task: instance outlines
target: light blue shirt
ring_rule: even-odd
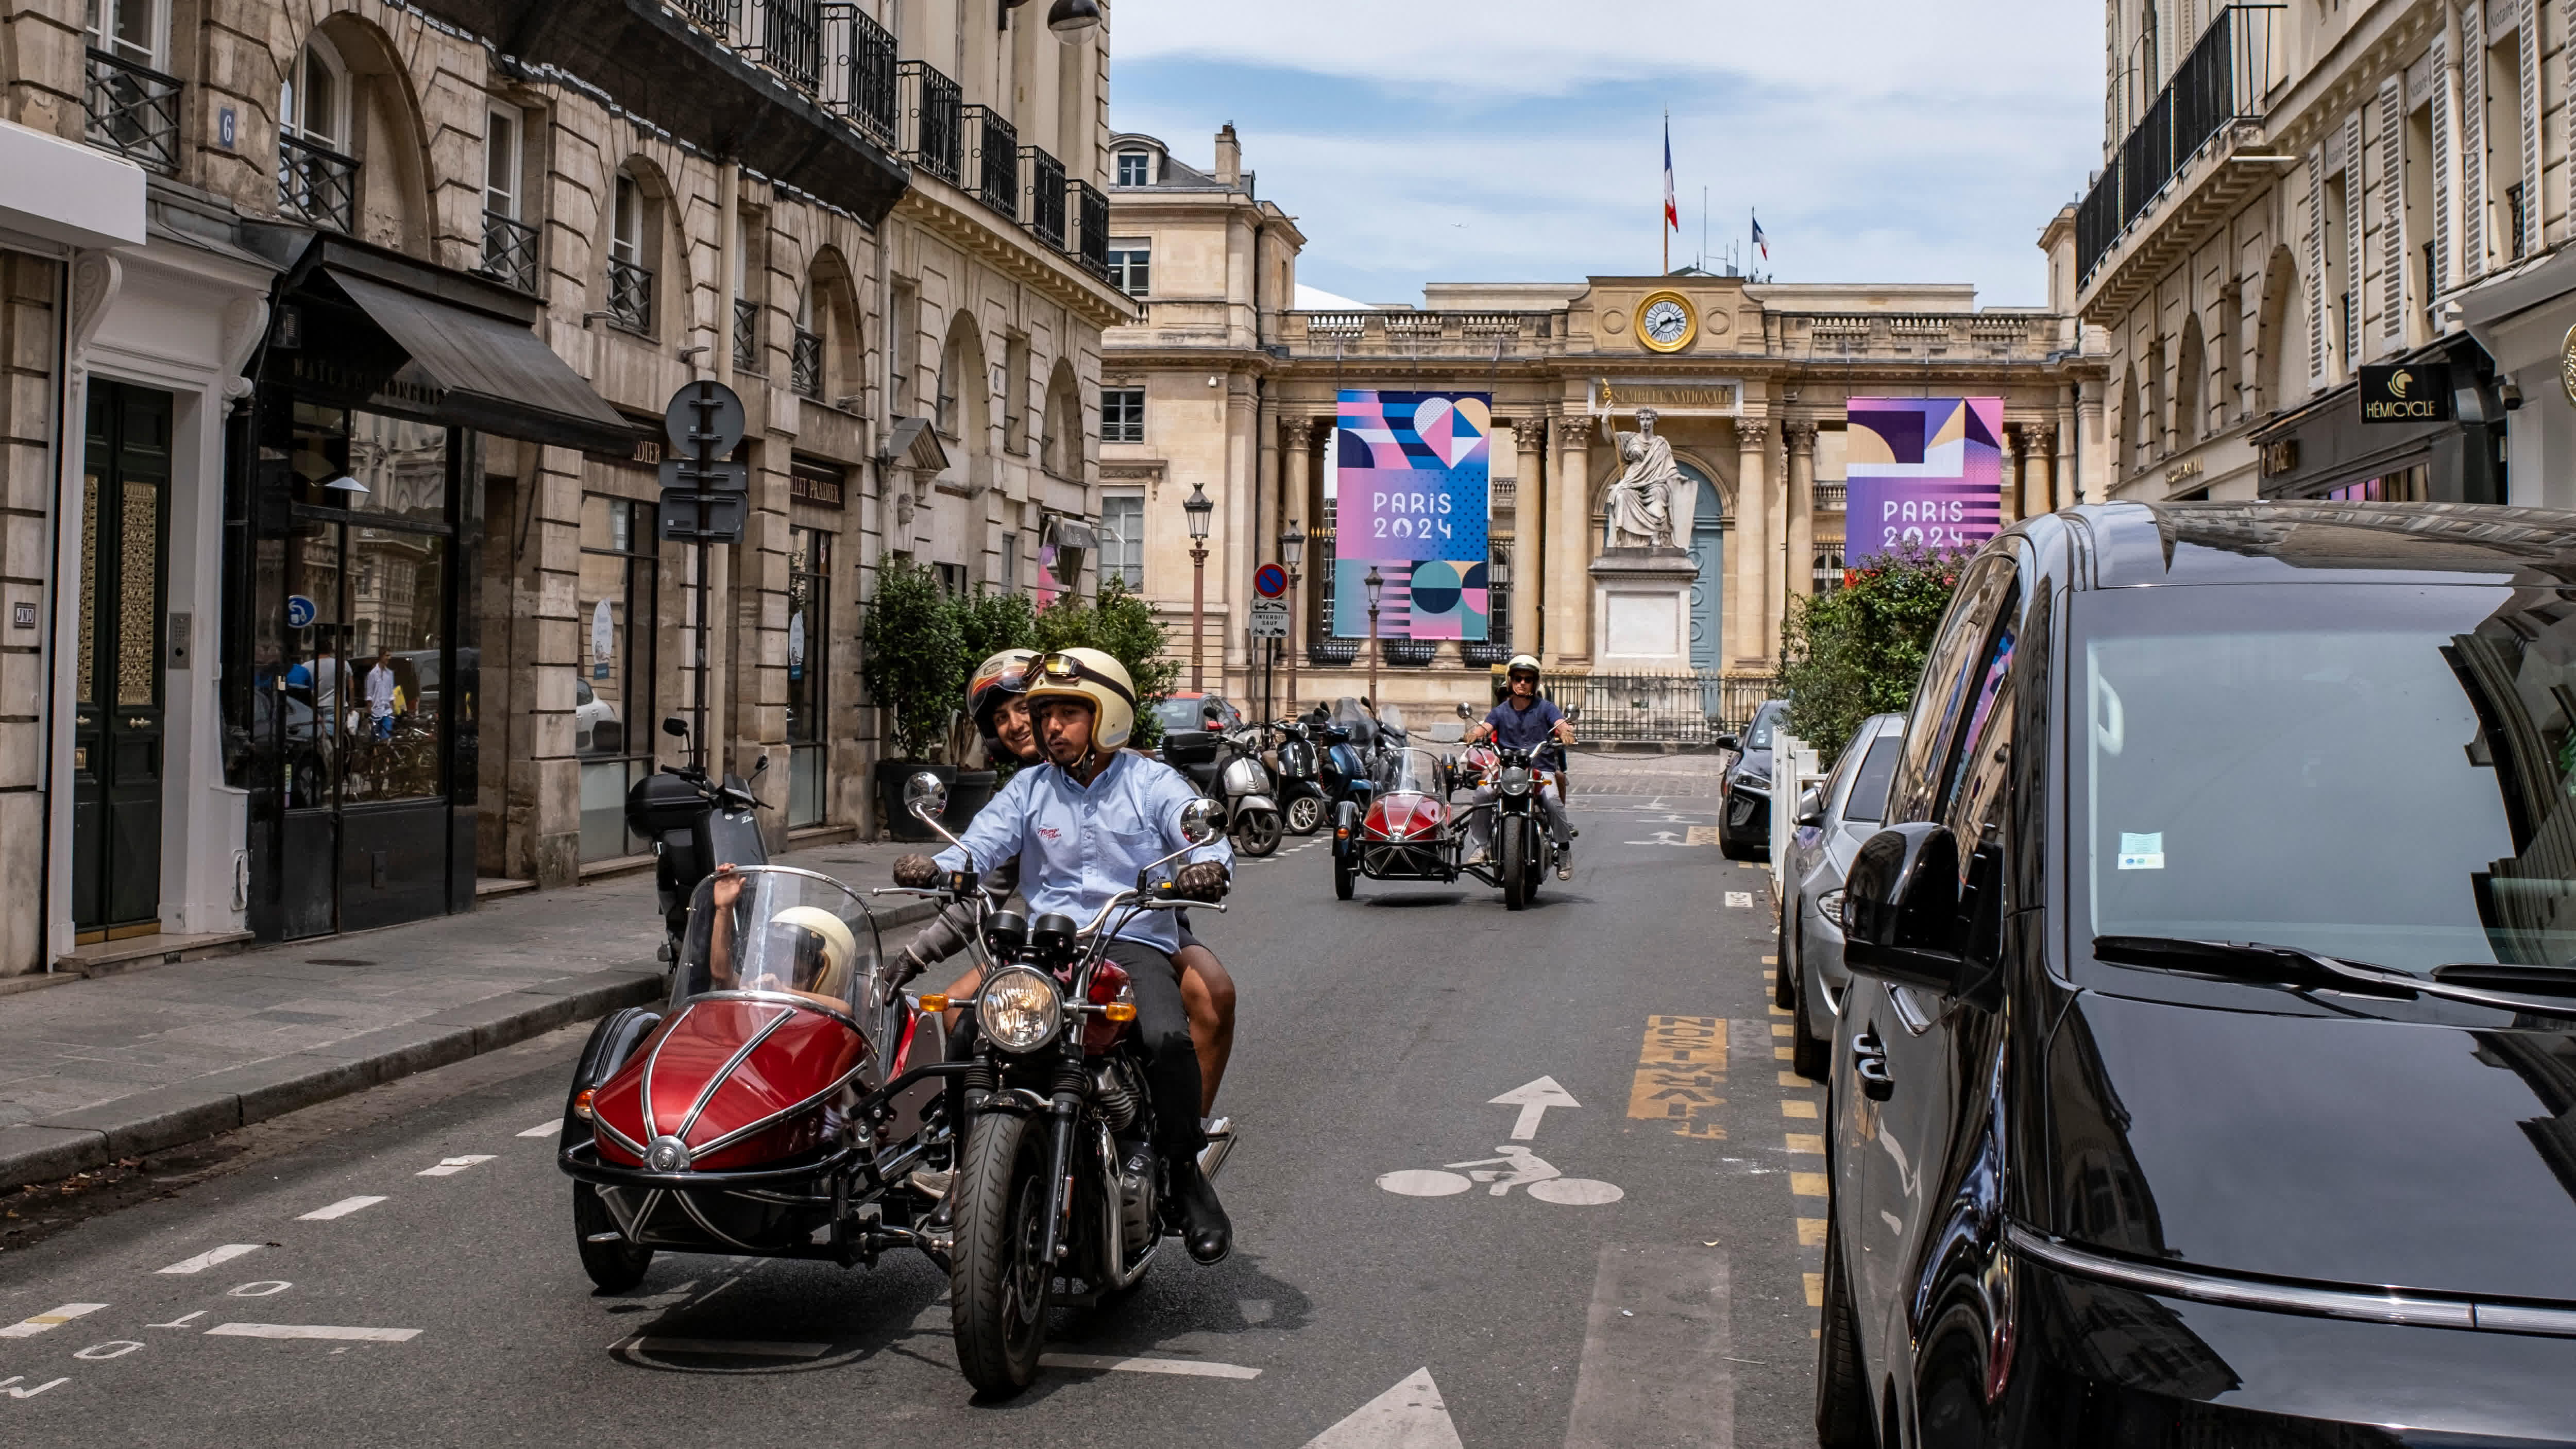
[[[1061,913],[1086,926],[1111,897],[1134,888],[1139,870],[1184,847],[1179,815],[1197,794],[1182,776],[1162,763],[1122,749],[1086,788],[1053,764],[1023,769],[978,813],[960,839],[980,870],[1020,857],[1020,885],[1033,914]],[[1178,925],[1168,911],[1139,912],[1113,933],[1172,953],[1178,949]],[[1222,835],[1183,858],[1232,864],[1231,848]],[[942,870],[963,869],[966,856],[952,846],[935,857]]]

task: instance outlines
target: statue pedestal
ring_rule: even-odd
[[[1699,568],[1689,552],[1676,547],[1608,548],[1589,565],[1594,591],[1592,657],[1595,672],[1677,672],[1690,670],[1690,596]]]

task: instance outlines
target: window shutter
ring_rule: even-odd
[[[2357,361],[2364,351],[2361,313],[2365,300],[2365,216],[2367,168],[2362,114],[2358,109],[2347,118],[2344,133],[2346,196],[2345,221],[2345,274],[2336,305],[2337,338],[2344,340],[2348,349],[2347,366]],[[2343,296],[2351,299],[2347,316]],[[2349,337],[2344,326],[2349,321]]]
[[[2326,295],[2329,281],[2326,274],[2327,218],[2324,209],[2325,187],[2325,159],[2322,145],[2311,148],[2307,160],[2309,202],[2306,293],[2309,352],[2309,376],[2312,390],[2321,387],[2326,373]]]
[[[2430,69],[2433,79],[2431,111],[2432,220],[2434,249],[2434,274],[2429,283],[2436,296],[2448,285],[2454,248],[2452,203],[2455,185],[2451,154],[2452,89],[2449,83],[2449,53],[2446,32],[2437,29],[2430,48]],[[2428,295],[2423,301],[2429,306],[2435,297]]]
[[[2519,7],[2518,82],[2522,185],[2525,199],[2523,229],[2518,248],[2527,255],[2539,251],[2543,240],[2541,94],[2541,29],[2539,21],[2539,0],[2522,0]]]
[[[2401,75],[2385,79],[2379,92],[2381,220],[2381,287],[2382,335],[2392,344],[2403,338],[2405,308],[2404,291],[2407,251],[2404,229],[2404,83]]]
[[[2460,188],[2462,216],[2460,276],[2471,281],[2484,273],[2487,245],[2485,233],[2486,183],[2484,157],[2486,143],[2484,122],[2486,53],[2484,34],[2484,0],[2477,0],[2460,13],[2461,49],[2460,67],[2462,176]]]

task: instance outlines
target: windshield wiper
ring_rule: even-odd
[[[2540,998],[2576,996],[2576,968],[2467,964],[2436,967],[2429,979],[2390,968],[2287,945],[2151,936],[2109,935],[2094,938],[2094,955],[2105,962],[2215,978],[2408,1001],[2427,996],[2510,1011],[2558,1015],[2576,1014]]]

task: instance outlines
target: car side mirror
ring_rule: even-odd
[[[1820,787],[1811,787],[1799,796],[1795,818],[1797,825],[1819,827],[1824,823],[1824,805]]]
[[[1739,736],[1730,733],[1717,735],[1713,742],[1718,749],[1732,752],[1740,750]]]
[[[1855,972],[1947,994],[1957,990],[1966,967],[1955,940],[1960,897],[1958,843],[1947,828],[1927,821],[1898,825],[1878,832],[1861,846],[1846,876],[1844,962]]]

